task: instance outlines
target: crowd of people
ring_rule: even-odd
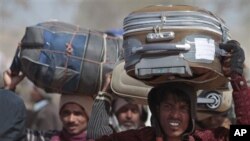
[[[175,82],[162,85],[156,86],[150,91],[147,98],[151,116],[150,118],[151,126],[145,126],[148,114],[148,112],[144,106],[133,102],[133,100],[127,98],[119,97],[113,93],[110,87],[111,78],[111,74],[107,74],[105,82],[102,89],[98,93],[96,97],[90,97],[78,95],[72,95],[62,94],[61,96],[59,109],[51,114],[47,113],[52,110],[54,106],[49,106],[50,102],[38,88],[34,86],[34,92],[32,93],[35,103],[32,115],[35,115],[35,119],[29,118],[23,100],[14,92],[16,87],[24,78],[24,74],[13,75],[11,70],[6,70],[3,75],[4,82],[4,86],[0,91],[0,126],[0,140],[5,141],[94,141],[165,141],[181,141],[186,140],[193,141],[197,140],[202,141],[206,140],[215,141],[229,140],[229,129],[220,125],[206,128],[204,124],[203,128],[197,128],[196,113],[196,104],[197,98],[196,91],[193,86],[182,82]],[[234,108],[236,116],[236,124],[250,125],[250,102],[250,91],[243,73],[245,54],[239,43],[233,39],[225,43],[222,43],[218,46],[229,54],[221,60],[222,68],[225,77],[229,78],[233,91]],[[32,126],[26,126],[32,121]]]

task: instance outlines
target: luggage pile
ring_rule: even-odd
[[[164,83],[177,82],[184,82],[192,85],[198,90],[221,90],[228,89],[228,79],[223,75],[220,60],[225,53],[225,52],[219,48],[219,43],[225,42],[230,39],[229,31],[221,18],[206,10],[191,6],[183,5],[157,5],[155,6],[149,6],[130,13],[124,20],[124,26],[123,24],[124,33],[123,37],[124,59],[113,71],[113,76],[111,86],[114,92],[122,96],[130,97],[140,102],[142,101],[146,102],[147,95],[151,88]]]
[[[178,81],[184,81],[197,87],[197,89],[204,89],[224,87],[227,80],[222,74],[221,69],[220,59],[224,52],[219,48],[218,44],[222,42],[226,42],[230,37],[228,30],[223,21],[212,13],[208,11],[191,6],[186,6],[182,5],[178,6],[168,6],[159,5],[155,6],[150,6],[133,12],[124,19],[124,41],[123,45],[124,49],[124,53],[125,67],[127,74],[135,78],[143,81],[149,85],[156,85],[169,82]]]
[[[224,53],[219,47],[219,43],[224,42],[230,39],[229,31],[222,20],[210,12],[196,7],[183,5],[173,6],[156,5],[143,8],[131,13],[124,19],[123,38],[109,35],[103,32],[89,30],[73,25],[57,21],[45,22],[32,26],[26,28],[25,34],[17,50],[11,69],[17,73],[21,71],[36,85],[43,88],[48,92],[56,92],[64,94],[72,94],[95,95],[102,87],[106,73],[113,72],[112,76],[111,87],[113,91],[119,95],[130,97],[136,100],[145,102],[148,94],[152,87],[160,84],[172,82],[185,82],[193,85],[197,89],[222,89],[227,87],[228,81],[221,72],[221,67],[220,60]]]

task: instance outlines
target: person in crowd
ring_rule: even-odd
[[[56,134],[52,136],[51,141],[66,141],[64,140],[71,141],[84,141],[86,140],[87,130],[87,124],[89,120],[90,116],[90,111],[89,107],[91,107],[90,103],[88,103],[84,102],[86,98],[86,97],[74,95],[75,96],[69,95],[63,95],[61,96],[60,105],[60,111],[59,109],[60,118],[63,124],[63,130]]]
[[[193,87],[187,84],[179,82],[174,82],[154,87],[148,94],[148,101],[150,110],[152,114],[152,118],[151,121],[152,127],[146,127],[141,129],[135,130],[130,130],[123,132],[110,134],[95,140],[98,141],[142,141],[178,141],[187,140],[191,141],[196,140],[206,140],[217,141],[228,140],[229,134],[229,130],[224,127],[218,127],[214,129],[201,130],[195,129],[195,107],[197,98],[196,93]],[[242,74],[243,72],[243,66],[245,58],[244,51],[240,46],[238,42],[234,40],[231,40],[226,43],[222,43],[218,46],[226,51],[229,54],[222,59],[222,69],[225,76],[230,78],[229,79],[233,89],[233,97],[235,106],[236,122],[238,124],[243,124],[250,125],[250,112],[244,112],[246,111],[250,111],[250,103],[245,101],[250,101],[250,89],[247,85],[246,80]],[[109,89],[103,89],[98,95],[96,99],[107,99],[107,101],[111,99],[110,93]],[[104,111],[99,111],[93,107],[92,113],[101,113]],[[99,136],[104,128],[108,131],[108,126],[99,129]]]
[[[144,127],[145,125],[147,115],[145,115],[146,111],[143,105],[134,103],[133,102],[131,99],[121,97],[117,97],[113,102],[112,104],[113,122],[111,119],[111,124],[112,124],[116,132],[127,131],[125,130],[134,129],[138,129]]]
[[[42,89],[35,86],[32,86],[31,92],[30,93],[31,101],[34,102],[33,108],[27,113],[29,113],[27,118],[29,119],[29,122],[27,122],[27,128],[29,128],[37,130],[60,130],[62,127],[61,122],[59,118],[58,111],[58,109],[52,100],[52,97],[43,90]]]
[[[21,141],[18,139],[26,137],[25,136],[25,125],[26,113],[26,109],[23,100],[17,95],[13,92],[8,90],[2,89],[0,89],[0,140],[3,141]]]
[[[18,141],[66,141],[64,140],[71,141],[85,141],[86,139],[87,124],[90,117],[91,103],[92,98],[90,97],[83,96],[77,95],[64,95],[66,94],[62,95],[60,100],[59,115],[61,121],[63,126],[61,131],[55,130],[42,131],[38,130],[28,129],[24,130],[25,124],[20,126],[20,133],[24,131],[26,136],[17,136],[19,137]],[[9,90],[14,90],[17,84],[24,78],[23,74],[16,75],[12,75],[11,70],[8,70],[4,72],[4,85],[5,83],[4,89]],[[3,120],[9,118],[7,116],[2,118],[0,122],[1,122],[5,121]],[[22,118],[22,122],[26,123],[25,122],[25,118]],[[7,110],[8,110],[6,107],[2,107]]]
[[[110,99],[106,97],[105,98],[102,94],[98,94],[94,102],[93,109],[107,109],[108,112],[103,112],[98,111],[91,114],[92,116],[88,125],[89,129],[88,134],[88,138],[91,139],[95,139],[102,136],[102,135],[106,135],[131,129],[138,129],[144,127],[147,119],[148,115],[145,105],[137,104],[133,102],[133,100],[128,98],[115,96]],[[123,33],[123,29],[110,29],[105,32],[108,36],[118,37],[122,38]],[[103,89],[107,89],[107,84],[106,86],[105,85]]]

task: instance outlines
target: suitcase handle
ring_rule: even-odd
[[[160,53],[169,51],[170,52],[185,52],[189,50],[190,50],[191,47],[190,44],[147,44],[149,45],[144,45],[140,47],[136,48],[134,48],[132,49],[132,53],[136,54],[141,53]]]

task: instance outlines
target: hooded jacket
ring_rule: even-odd
[[[195,89],[188,85],[184,83],[179,82],[175,82],[173,83],[168,83],[164,85],[161,85],[152,89],[149,94],[148,97],[148,102],[150,110],[152,114],[151,121],[152,126],[155,127],[156,131],[157,138],[159,138],[164,137],[162,129],[159,122],[159,118],[157,114],[156,113],[156,107],[158,107],[160,103],[160,100],[163,98],[166,91],[176,93],[176,92],[180,94],[178,95],[185,95],[185,97],[187,97],[189,103],[189,107],[190,111],[189,110],[190,116],[190,120],[188,125],[188,129],[184,133],[182,138],[185,140],[188,136],[189,134],[193,133],[193,132],[195,128],[195,119],[196,113],[195,115],[196,109],[196,102],[197,96],[196,98],[196,93]]]
[[[249,88],[245,85],[240,85],[243,80],[246,83],[245,77],[239,76],[235,79],[231,79],[231,83],[233,87],[233,95],[235,106],[235,111],[237,120],[237,124],[242,124],[249,125],[250,123],[250,112],[243,112],[246,111],[250,111],[250,88]],[[137,130],[129,130],[124,132],[116,133],[112,134],[108,136],[104,136],[96,140],[97,141],[158,141],[163,139],[162,137],[163,133],[161,129],[159,127],[159,121],[157,120],[152,120],[153,124],[152,122],[153,127],[147,127]],[[192,114],[196,114],[191,110],[191,118],[188,129],[183,136],[184,141],[185,140],[192,141],[208,141],[206,140],[213,141],[227,141],[228,139],[229,130],[223,127],[219,127],[211,130],[197,130],[193,131],[194,127],[192,124],[193,120],[196,117]],[[156,104],[154,100],[151,101],[150,99],[153,99],[155,93],[154,91],[157,91],[157,89],[152,89],[152,90],[148,96],[149,100],[150,109],[152,113],[153,117],[155,117],[155,110],[152,105]],[[195,109],[195,105],[194,107],[190,109],[194,109]]]

